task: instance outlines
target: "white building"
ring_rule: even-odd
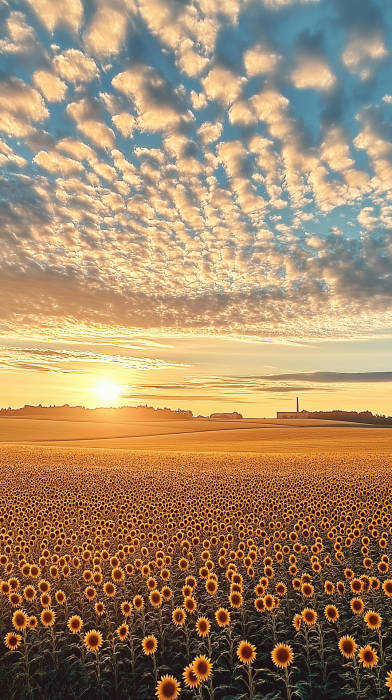
[[[296,405],[297,411],[283,411],[277,412],[276,417],[278,419],[304,419],[308,418],[309,412],[305,410],[299,411],[299,398],[297,397],[296,401]]]

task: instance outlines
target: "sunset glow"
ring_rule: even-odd
[[[121,394],[122,388],[109,380],[102,380],[94,389],[94,391],[104,406],[111,406],[116,405],[116,401]]]

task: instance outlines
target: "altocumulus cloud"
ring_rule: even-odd
[[[0,213],[2,246],[0,256],[0,322],[4,335],[60,326],[79,327],[83,322],[104,335],[115,325],[135,331],[230,334],[264,337],[342,337],[383,328],[392,322],[392,146],[390,85],[392,7],[380,0],[228,0],[181,2],[174,0],[64,0],[60,3],[43,0],[11,0],[0,4]],[[303,376],[291,380],[327,383],[377,380]],[[43,367],[59,365],[60,359],[33,357]],[[18,359],[28,366],[28,356]]]

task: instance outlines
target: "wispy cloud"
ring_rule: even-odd
[[[142,357],[134,357],[122,355],[112,355],[101,352],[90,352],[64,349],[58,350],[35,348],[7,347],[2,346],[0,350],[0,369],[21,369],[34,370],[40,372],[73,373],[81,373],[86,372],[86,365],[101,364],[128,370],[147,371],[188,367],[186,363],[174,363],[159,359]],[[66,366],[70,363],[77,363],[83,366],[76,368],[70,368]]]

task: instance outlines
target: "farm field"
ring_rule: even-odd
[[[269,452],[313,453],[324,452],[348,452],[356,450],[392,452],[392,429],[327,421],[305,420],[245,419],[240,421],[206,420],[193,420],[109,423],[11,418],[0,419],[0,443],[36,444],[69,447],[87,447],[141,450],[200,452],[248,452],[252,453]]]
[[[271,453],[228,453],[215,449],[232,430],[201,432],[211,451],[190,452],[195,437],[176,435],[184,441],[176,451],[158,451],[17,444],[3,442],[0,452],[0,698],[77,698],[125,700],[196,698],[271,700],[294,699],[388,698],[392,687],[392,580],[390,569],[392,526],[392,455],[387,431],[381,429],[278,426],[264,429],[279,435],[264,441]],[[310,449],[309,431],[326,447],[322,454]],[[247,443],[237,435],[228,439],[239,447]],[[173,436],[156,435],[153,440],[174,440]]]

